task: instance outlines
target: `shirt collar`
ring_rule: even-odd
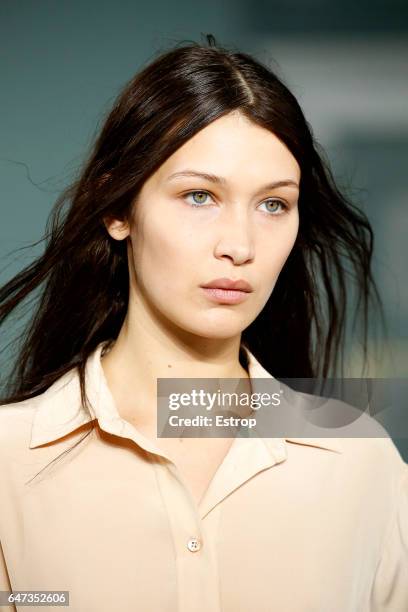
[[[34,398],[37,404],[32,426],[31,439],[29,448],[33,449],[44,444],[52,442],[72,432],[85,424],[97,419],[101,428],[116,435],[125,435],[132,428],[132,438],[147,450],[153,452],[157,452],[157,447],[133,427],[120,417],[105,377],[101,362],[102,351],[109,341],[102,341],[89,356],[86,364],[85,373],[86,392],[90,405],[90,412],[84,409],[81,403],[79,376],[75,367],[57,380],[42,394]],[[337,438],[262,438],[273,458],[279,461],[284,460],[287,456],[286,441],[311,446],[342,452],[341,439]],[[258,378],[274,378],[259,362],[251,352],[244,346],[248,361],[248,370],[251,381]],[[252,382],[254,390],[257,386]]]

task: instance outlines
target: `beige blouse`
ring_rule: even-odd
[[[101,366],[102,342],[87,361],[87,387],[96,427],[90,431],[90,414],[81,408],[77,373],[72,369],[38,397],[0,408],[0,591],[69,591],[69,611],[83,612],[408,612],[408,468],[390,438],[235,438],[198,507],[176,467],[152,442],[119,416]],[[248,351],[250,379],[272,377]],[[31,610],[35,607],[15,605],[0,610]],[[89,430],[90,434],[70,452],[63,454]]]

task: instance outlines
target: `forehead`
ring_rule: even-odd
[[[275,134],[251,121],[239,113],[231,113],[216,120],[201,130],[186,142],[165,161],[151,178],[154,183],[162,183],[171,174],[187,168],[222,176],[234,183],[238,180],[247,181],[280,180],[289,179],[299,182],[300,176],[300,168],[295,158],[286,146]]]

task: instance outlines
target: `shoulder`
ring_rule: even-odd
[[[330,397],[323,397],[294,390],[283,384],[285,392],[283,397],[282,408],[279,414],[287,432],[292,432],[297,436],[303,436],[294,439],[301,442],[302,438],[307,436],[310,440],[316,440],[316,445],[340,451],[339,458],[339,465],[343,465],[347,469],[360,466],[372,471],[373,475],[378,471],[381,465],[383,473],[404,474],[408,468],[390,435],[381,422],[368,411],[336,398]]]
[[[3,455],[15,450],[17,445],[23,445],[28,446],[35,414],[44,394],[44,392],[34,397],[15,403],[0,405],[0,448]]]
[[[393,440],[389,437],[379,437],[377,438],[343,438],[341,442],[343,449],[344,470],[343,474],[357,487],[367,492],[367,496],[375,500],[371,512],[384,505],[387,514],[394,512],[401,502],[401,495],[408,496],[408,465],[403,459]]]
[[[55,381],[43,392],[31,398],[13,403],[0,405],[0,449],[15,449],[16,445],[23,444],[28,448],[30,444],[32,434],[39,427],[51,425],[60,421],[64,422],[67,413],[75,409],[79,394],[78,376],[75,370],[71,369]]]
[[[406,474],[408,470],[408,465],[402,457],[397,447],[392,439],[384,434],[380,437],[367,437],[361,438],[357,437],[341,438],[341,446],[345,456],[348,457],[349,462],[357,464],[357,460],[368,462],[372,467],[373,471],[377,471],[381,465],[383,470],[389,473],[394,473],[402,476]]]
[[[374,466],[381,462],[386,468],[404,472],[408,467],[388,432],[379,419],[375,418],[366,408],[362,409],[351,404],[336,398],[326,398],[301,392],[295,392],[291,391],[289,403],[303,410],[299,413],[303,419],[299,421],[303,431],[309,431],[311,435],[320,436],[337,439],[340,447],[344,451],[345,459],[350,461],[363,460],[370,460]]]

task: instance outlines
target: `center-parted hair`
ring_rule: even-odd
[[[296,159],[301,171],[299,210],[300,222],[298,236],[270,297],[262,311],[242,334],[242,342],[274,377],[326,377],[342,371],[346,323],[352,312],[348,305],[352,285],[356,299],[355,315],[362,314],[362,342],[366,356],[368,308],[373,297],[382,312],[380,299],[371,272],[374,234],[365,214],[347,199],[336,186],[330,170],[295,97],[271,69],[250,55],[218,46],[213,36],[207,35],[205,43],[183,42],[157,56],[126,84],[108,114],[86,161],[75,180],[56,201],[47,223],[44,252],[0,289],[0,324],[31,294],[38,296],[30,320],[19,338],[20,347],[14,370],[1,403],[16,402],[42,393],[58,378],[73,367],[78,367],[83,400],[85,404],[85,361],[101,341],[116,338],[126,315],[129,293],[129,280],[126,242],[111,239],[103,222],[107,218],[130,219],[133,204],[143,184],[178,148],[213,121],[233,111],[238,111],[255,123],[276,135]],[[275,247],[271,243],[271,264]]]

